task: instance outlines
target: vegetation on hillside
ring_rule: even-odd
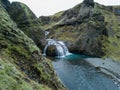
[[[44,57],[42,55],[39,48],[36,45],[32,39],[31,39],[17,27],[16,23],[11,19],[8,13],[4,7],[1,5],[3,5],[0,1],[0,89],[3,90],[66,90],[66,89],[61,83],[57,77],[54,71],[50,61]]]

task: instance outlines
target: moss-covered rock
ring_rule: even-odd
[[[9,59],[2,55],[0,58],[0,90],[52,90],[45,85],[42,85],[41,83],[41,85],[29,79],[23,72],[18,69],[18,67],[10,62],[10,61],[13,59],[9,57]]]
[[[66,90],[66,89],[57,77],[55,73],[51,64],[50,60],[48,60],[41,55],[40,50],[36,45],[32,39],[31,39],[17,27],[16,23],[12,20],[6,10],[0,2],[0,90]]]
[[[38,46],[39,47],[42,49],[44,44],[45,44],[45,32],[41,29],[39,20],[38,19],[35,15],[29,8],[29,6],[28,8],[25,4],[18,2],[13,2],[12,5],[11,3],[7,9],[8,12],[12,19],[16,22],[18,27],[27,35],[34,40],[34,41]]]

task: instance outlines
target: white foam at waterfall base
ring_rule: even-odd
[[[65,45],[62,41],[58,41],[51,39],[47,39],[47,43],[44,49],[44,55],[46,55],[46,51],[49,46],[54,45],[56,46],[57,54],[57,56],[55,57],[59,58],[66,57],[64,56],[70,55],[70,54],[67,47]]]

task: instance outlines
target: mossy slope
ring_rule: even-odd
[[[66,90],[59,80],[58,79],[54,71],[50,61],[43,57],[41,54],[39,49],[34,42],[34,41],[24,34],[17,26],[15,22],[14,23],[5,9],[2,5],[3,5],[0,0],[0,89],[3,90]]]
[[[18,27],[29,37],[33,39],[34,41],[38,46],[38,47],[42,49],[44,44],[45,44],[45,34],[43,30],[42,30],[40,26],[40,22],[36,16],[29,8],[29,6],[28,8],[25,4],[18,2],[14,2],[10,4],[7,8],[7,10],[12,19],[16,22]]]

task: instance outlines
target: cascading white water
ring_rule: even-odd
[[[47,38],[47,36],[49,33],[49,31],[45,31],[45,38]]]
[[[58,58],[62,57],[66,57],[65,56],[70,54],[67,48],[63,42],[62,41],[58,41],[51,39],[47,39],[47,43],[44,49],[44,55],[46,55],[46,51],[49,46],[54,45],[55,46],[57,51],[56,54]]]

